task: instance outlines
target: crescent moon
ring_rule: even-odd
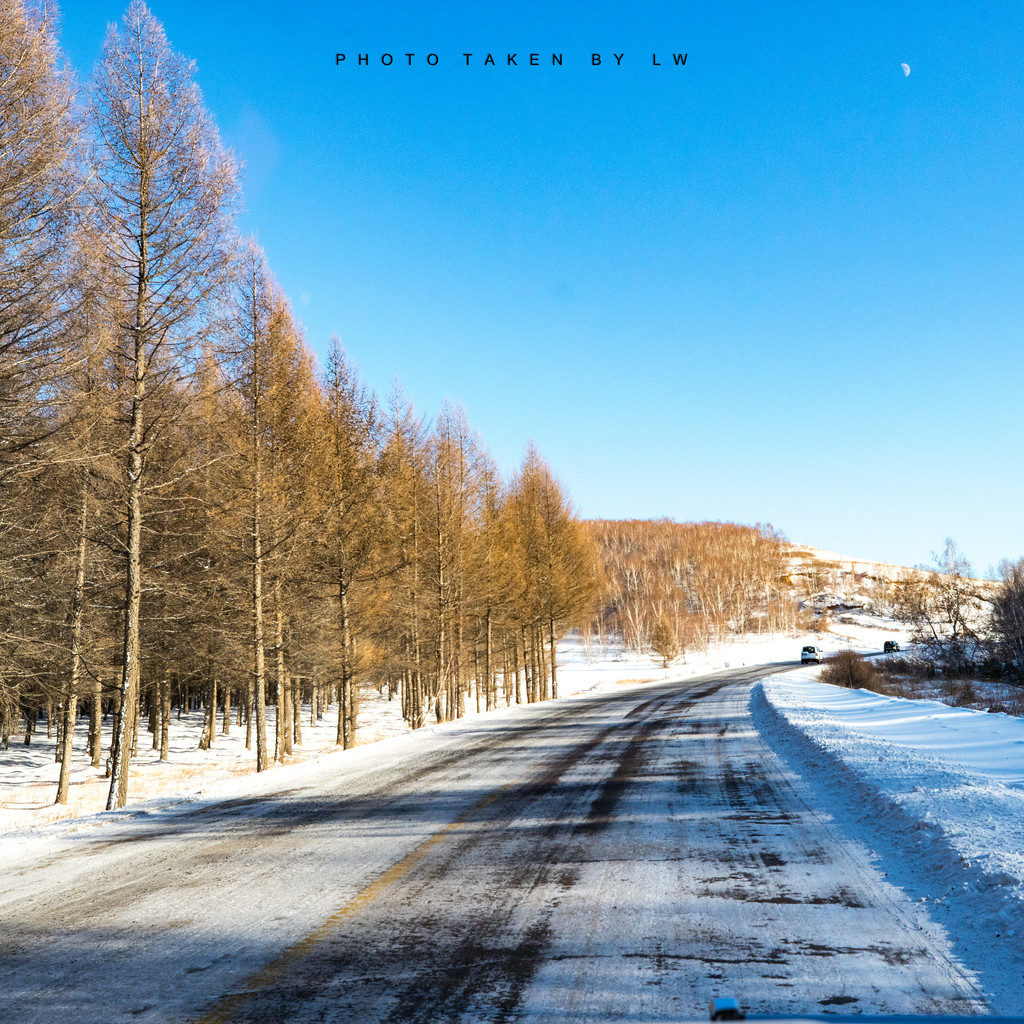
[[[908,64],[902,62],[901,67],[905,77],[909,76],[911,70]]]

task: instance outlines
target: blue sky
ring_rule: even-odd
[[[385,398],[397,377],[422,414],[433,415],[446,396],[461,403],[504,470],[513,470],[532,437],[586,517],[770,521],[793,540],[864,557],[919,564],[951,534],[979,570],[1024,553],[1022,459],[1024,220],[1024,7],[1015,3],[752,3],[519,4],[309,3],[168,2],[151,5],[175,48],[196,60],[198,82],[226,142],[244,162],[245,230],[256,233],[318,352],[337,332],[368,384]],[[97,57],[107,21],[120,19],[125,3],[64,0],[62,42],[84,80]],[[685,68],[671,65],[672,52],[687,53]]]

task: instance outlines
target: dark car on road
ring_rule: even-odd
[[[885,641],[883,647],[883,652],[886,653],[899,652],[901,649],[899,643],[892,641]]]

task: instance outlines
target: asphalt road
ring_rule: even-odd
[[[726,671],[695,679],[537,706],[364,756],[355,770],[326,769],[297,786],[255,798],[81,825],[33,842],[0,881],[0,1016],[9,1022],[190,1022],[677,1021],[703,1019],[712,996],[734,996],[751,1012],[792,1015],[826,1012],[964,1014],[986,1011],[971,973],[953,959],[941,930],[887,878],[881,866],[833,820],[811,780],[799,778],[755,730],[747,706],[751,684],[779,666]]]

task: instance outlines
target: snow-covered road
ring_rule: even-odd
[[[544,705],[367,750],[344,771],[307,767],[286,790],[262,780],[263,794],[226,803],[124,812],[99,827],[90,818],[52,830],[4,855],[0,897],[0,1014],[23,1022],[215,1021],[698,1020],[712,995],[735,995],[750,1012],[798,1015],[817,1012],[961,1014],[986,1011],[972,965],[957,962],[941,926],[891,881],[861,842],[845,835],[810,779],[801,779],[757,732],[749,709],[750,686],[778,666],[744,669]]]

